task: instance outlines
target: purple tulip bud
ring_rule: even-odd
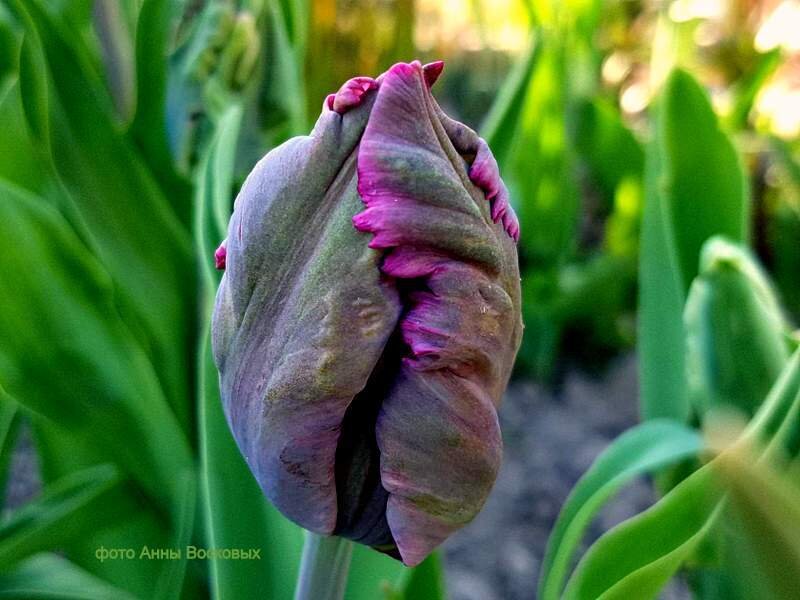
[[[236,441],[266,495],[284,515],[313,532],[344,536],[400,558],[407,565],[416,565],[450,534],[470,521],[484,504],[500,467],[502,446],[496,411],[508,381],[521,336],[520,295],[516,245],[519,227],[495,161],[486,143],[471,129],[445,116],[429,91],[443,65],[397,64],[379,78],[354,77],[324,102],[322,113],[309,136],[294,138],[267,154],[249,175],[237,199],[222,257],[226,270],[217,296],[213,324],[213,344],[225,411]]]

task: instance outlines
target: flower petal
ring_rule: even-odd
[[[418,563],[448,535],[471,520],[484,503],[500,466],[501,444],[496,409],[508,379],[521,336],[519,277],[511,216],[506,223],[493,221],[491,199],[470,180],[467,160],[482,159],[485,188],[496,199],[504,188],[475,132],[444,117],[429,92],[424,71],[418,63],[396,65],[384,75],[358,153],[358,190],[367,208],[353,219],[357,229],[374,233],[370,246],[386,251],[382,271],[396,278],[405,310],[399,329],[407,352],[379,411],[376,427],[383,487],[388,491],[387,520],[403,561],[410,566]]]
[[[342,420],[352,400],[365,386],[397,322],[401,308],[396,291],[379,272],[380,254],[367,247],[368,237],[352,228],[351,217],[362,206],[356,190],[356,148],[370,113],[372,97],[360,95],[359,106],[350,103],[345,114],[324,109],[311,135],[291,140],[268,154],[254,169],[237,198],[226,244],[226,269],[217,297],[213,325],[213,342],[225,412],[241,452],[270,500],[287,516],[312,531],[331,534],[337,523],[335,460]]]

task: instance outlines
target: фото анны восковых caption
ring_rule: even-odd
[[[516,245],[520,230],[494,158],[485,142],[470,128],[445,116],[430,92],[443,64],[398,63],[377,79],[357,76],[325,100],[322,113],[309,136],[293,138],[270,152],[253,168],[236,200],[227,238],[216,254],[218,266],[225,269],[213,316],[213,346],[225,412],[238,446],[269,500],[287,517],[313,532],[341,536],[371,546],[414,566],[477,514],[488,496],[501,463],[502,445],[496,410],[506,387],[521,337],[520,284]]]

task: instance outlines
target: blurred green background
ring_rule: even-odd
[[[217,277],[212,253],[224,236],[234,194],[257,158],[286,139],[310,130],[325,96],[354,74],[377,75],[396,61],[444,59],[447,68],[434,93],[447,112],[477,129],[492,147],[520,218],[525,334],[515,376],[555,385],[574,367],[600,374],[613,357],[638,351],[642,413],[699,428],[715,398],[751,417],[789,362],[800,304],[800,5],[794,0],[606,0],[240,0],[1,0],[0,5],[0,405],[0,489],[4,489],[20,431],[31,431],[44,490],[22,506],[7,506],[0,529],[0,596],[83,598],[291,598],[303,534],[267,505],[234,447],[221,411],[206,333]],[[347,598],[440,598],[444,593],[438,555],[411,572],[368,550],[358,548]],[[262,548],[262,561],[139,560],[141,547],[172,548],[186,546]],[[730,264],[742,276],[716,296],[718,267]],[[98,560],[99,549],[136,549],[137,559]],[[664,492],[699,465],[670,472]],[[755,293],[759,312],[741,313]],[[743,466],[734,481],[754,475]],[[686,459],[685,443],[671,457]]]

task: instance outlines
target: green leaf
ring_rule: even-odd
[[[398,581],[403,573],[409,570],[398,561],[369,548],[358,544],[354,544],[352,562],[345,595],[348,600],[372,600],[386,594],[386,590],[391,590],[393,583]]]
[[[195,234],[199,264],[205,273],[202,309],[205,316],[202,342],[198,355],[198,399],[201,464],[201,492],[205,522],[205,542],[208,547],[234,547],[261,550],[261,560],[215,561],[210,562],[211,592],[214,599],[267,597],[275,600],[292,599],[303,539],[301,529],[289,522],[268,503],[241,455],[228,427],[219,396],[218,377],[210,346],[210,316],[218,276],[212,269],[213,249],[222,235],[215,220],[215,206],[230,206],[232,173],[230,167],[236,144],[227,143],[235,138],[239,127],[241,110],[233,105],[219,123],[221,128],[213,138],[197,173]]]
[[[120,516],[117,507],[107,504],[108,493],[121,482],[117,468],[107,464],[90,468],[67,476],[45,489],[40,497],[11,513],[9,518],[0,523],[0,565],[10,565],[37,552],[48,550],[58,550],[64,541],[82,535],[90,529],[100,527]]]
[[[698,271],[700,251],[704,242],[713,235],[724,235],[735,242],[745,243],[748,235],[749,200],[745,176],[732,143],[720,129],[706,93],[692,77],[683,71],[675,70],[666,82],[654,119],[654,138],[647,150],[644,212],[643,217],[640,262],[640,304],[639,327],[642,412],[645,418],[666,417],[685,420],[689,417],[690,409],[684,376],[685,362],[685,338],[682,315],[688,287]]]
[[[651,508],[616,527],[599,539],[584,556],[568,583],[563,597],[570,600],[624,598],[635,597],[639,600],[654,598],[677,570],[693,553],[712,526],[717,514],[722,494],[714,484],[713,471],[707,466],[688,477]]]
[[[685,344],[682,315],[684,307],[684,296],[676,257],[671,250],[673,243],[667,226],[666,211],[666,200],[661,191],[659,182],[662,170],[662,149],[657,140],[653,140],[648,147],[645,184],[645,197],[640,244],[639,276],[638,348],[640,379],[640,399],[642,416],[646,419],[665,417],[684,422],[689,418],[690,408],[685,379]]]
[[[705,90],[686,72],[676,69],[666,83],[658,121],[660,141],[663,145],[664,173],[661,180],[668,228],[674,241],[673,250],[677,256],[681,279],[685,291],[698,271],[700,251],[706,240],[713,235],[722,235],[735,242],[747,243],[749,230],[750,201],[747,181],[739,158],[731,141],[720,128]]]
[[[173,156],[170,149],[167,125],[167,83],[169,68],[169,53],[174,24],[177,20],[181,3],[171,0],[144,0],[138,15],[135,44],[136,84],[136,108],[129,134],[141,150],[142,158],[147,161],[148,167],[158,178],[163,188],[172,192],[169,197],[174,210],[181,222],[188,226],[190,221],[191,197],[187,184],[175,173]]]
[[[139,597],[151,598],[165,571],[173,568],[172,561],[138,560],[138,555],[144,546],[151,548],[173,548],[176,542],[176,526],[180,520],[180,498],[175,498],[171,523],[164,512],[132,484],[115,487],[107,496],[105,504],[117,510],[117,518],[112,522],[90,527],[79,536],[74,536],[63,543],[64,556],[87,571]],[[66,429],[43,417],[33,414],[31,420],[42,478],[46,485],[107,460],[109,456],[102,443],[83,432]],[[131,548],[137,555],[136,560],[98,560],[96,552],[102,548]],[[196,583],[198,573],[194,573],[192,583]]]
[[[18,405],[6,392],[0,385],[0,510],[2,510],[5,500],[8,477],[19,430],[21,421],[21,417],[18,410]]]
[[[180,496],[179,476],[193,468],[188,442],[169,409],[151,363],[120,318],[110,278],[56,210],[43,201],[0,180],[0,235],[7,245],[4,260],[0,262],[0,280],[15,284],[0,287],[0,337],[5,341],[0,349],[0,378],[9,394],[29,409],[52,420],[62,428],[93,442],[105,461],[114,460],[166,508],[171,508],[172,499]]]
[[[38,554],[21,563],[11,570],[0,573],[0,597],[18,600],[134,600],[134,596],[92,575],[66,560],[53,554]]]
[[[48,177],[42,175],[41,156],[35,147],[28,127],[20,95],[20,80],[16,82],[9,82],[7,90],[0,103],[0,121],[4,125],[2,135],[0,135],[0,178],[4,179],[35,193],[41,193],[50,182]]]
[[[181,598],[187,567],[187,555],[186,548],[191,544],[195,524],[197,504],[197,488],[195,478],[184,472],[182,479],[183,494],[178,500],[177,504],[182,510],[176,513],[173,523],[173,531],[169,548],[181,550],[179,559],[166,561],[163,569],[157,581],[152,597],[157,600],[167,600]]]
[[[614,495],[623,485],[639,475],[656,472],[661,469],[697,455],[703,446],[701,438],[695,431],[675,422],[664,420],[654,420],[642,424],[628,431],[613,442],[582,477],[570,494],[559,515],[550,537],[540,573],[539,596],[543,600],[558,599],[574,554],[594,516]]]
[[[94,69],[92,58],[78,36],[63,22],[54,20],[38,0],[14,0],[18,13],[26,15],[26,38],[40,38],[46,66],[36,63],[36,77],[46,81],[49,122],[49,143],[53,151],[43,148],[43,171],[57,175],[63,183],[60,208],[108,270],[114,281],[123,318],[151,357],[171,406],[188,431],[189,413],[186,374],[188,367],[184,346],[193,312],[191,249],[188,233],[179,222],[156,181],[134,149],[120,132],[107,91]],[[21,85],[24,106],[41,104],[34,92]],[[37,95],[46,83],[34,85]]]
[[[266,5],[267,24],[265,34],[264,55],[269,73],[265,97],[268,103],[280,107],[286,118],[286,137],[304,134],[307,130],[305,84],[303,76],[303,67],[305,56],[305,35],[299,35],[291,29],[290,13],[285,5],[286,0],[267,0]],[[298,22],[299,32],[304,26]],[[296,11],[296,16],[302,14]]]
[[[687,299],[684,319],[687,338],[687,358],[690,392],[698,413],[702,415],[712,406],[725,405],[735,407],[749,417],[755,412],[789,359],[789,350],[784,337],[789,330],[767,277],[746,250],[715,236],[707,242],[702,251],[700,273],[693,283]]]
[[[33,136],[39,143],[49,150],[50,140],[49,107],[46,76],[47,69],[41,40],[28,14],[23,12],[23,18],[26,23],[26,32],[20,52],[19,83],[22,95],[27,100],[22,105]]]
[[[126,11],[130,6],[131,2],[115,0],[95,0],[93,6],[93,17],[92,21],[99,43],[106,82],[113,99],[116,111],[120,118],[127,122],[132,117],[136,98],[134,76],[132,30],[129,26]]]

